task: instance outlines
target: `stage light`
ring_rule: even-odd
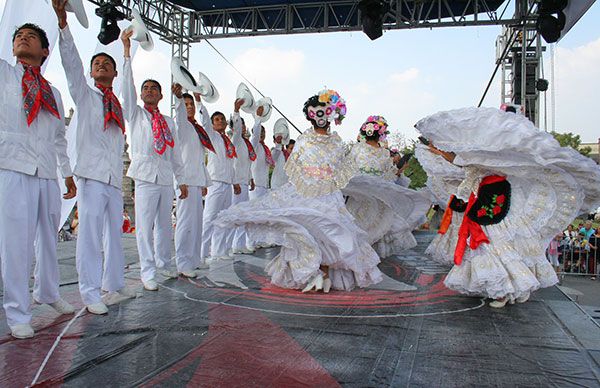
[[[539,91],[543,91],[541,92],[547,91],[549,84],[549,82],[545,79],[538,79],[536,82],[536,89]]]
[[[121,0],[110,0],[95,10],[96,15],[102,18],[100,32],[98,35],[98,39],[102,44],[107,45],[119,38],[120,30],[117,21],[125,19],[125,15],[116,8],[116,6],[121,5]]]
[[[559,40],[563,29],[564,29],[566,21],[566,17],[563,11],[568,6],[568,0],[542,0],[538,7],[538,19],[536,25],[536,29],[538,32],[544,39],[548,43],[553,43]]]
[[[361,13],[361,23],[363,32],[372,40],[374,40],[382,36],[383,32],[383,18],[389,10],[389,5],[387,2],[379,0],[361,0],[358,5],[358,7]]]

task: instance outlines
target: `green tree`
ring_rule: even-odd
[[[576,135],[570,132],[566,133],[559,133],[552,130],[551,134],[559,143],[562,146],[566,147],[570,147],[576,150],[585,156],[589,156],[592,150],[591,147],[580,147],[581,143],[580,135]]]

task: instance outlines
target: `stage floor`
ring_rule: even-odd
[[[59,244],[63,296],[77,307],[78,316],[59,316],[48,306],[35,306],[33,323],[36,335],[32,340],[16,340],[11,337],[2,311],[0,318],[0,362],[1,368],[0,387],[33,385],[99,386],[302,387],[470,387],[497,387],[600,386],[600,326],[555,287],[537,292],[529,302],[496,310],[488,307],[484,299],[461,296],[445,288],[442,281],[448,268],[437,264],[421,253],[434,235],[422,232],[417,234],[419,246],[401,256],[385,259],[380,267],[386,276],[382,283],[372,288],[350,292],[313,293],[305,294],[272,286],[262,270],[277,248],[261,250],[256,255],[238,255],[234,260],[215,263],[197,279],[161,279],[159,292],[142,291],[135,240],[129,236],[123,239],[129,265],[126,274],[128,284],[138,289],[138,297],[110,306],[108,316],[95,316],[84,311],[78,294],[74,261],[75,245],[72,241]]]

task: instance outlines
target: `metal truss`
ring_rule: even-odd
[[[191,16],[191,41],[206,39],[246,36],[348,31],[362,30],[360,13],[357,0],[327,1],[315,3],[283,4],[279,5],[193,12]],[[445,0],[390,0],[390,11],[384,16],[384,30],[462,26],[516,24],[518,20],[511,18],[499,18],[494,10],[501,1],[493,0],[468,0],[461,2]]]
[[[325,1],[314,3],[303,3],[204,11],[187,10],[164,0],[121,0],[120,10],[129,17],[133,8],[138,9],[149,29],[171,45],[173,56],[180,56],[184,63],[188,65],[190,44],[207,39],[248,36],[327,32],[356,31],[362,30],[358,0]],[[467,26],[496,25],[507,26],[496,45],[505,55],[497,58],[497,63],[502,66],[502,102],[524,104],[531,120],[537,123],[539,119],[539,92],[533,88],[531,82],[538,79],[543,46],[535,31],[536,11],[538,0],[515,0],[514,14],[508,17],[495,11],[503,0],[466,0],[462,1],[440,0],[389,0],[390,9],[384,18],[384,29],[389,30]],[[87,0],[93,4],[102,5],[109,0]]]

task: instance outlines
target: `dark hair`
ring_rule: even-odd
[[[221,116],[226,119],[226,117],[223,113],[219,111],[215,111],[211,116],[211,122],[213,121],[215,117],[220,115]]]
[[[513,106],[506,106],[505,111],[507,112],[516,113],[516,108]]]
[[[147,82],[151,82],[155,83],[158,87],[160,93],[162,93],[162,88],[159,82],[153,79],[147,79],[145,80],[144,80],[141,86],[141,90],[143,90],[144,86]]]
[[[194,100],[194,97],[190,94],[186,92],[187,93],[183,93],[182,96],[182,98],[186,99],[190,99]]]
[[[90,63],[90,67],[91,67],[95,59],[100,56],[108,58],[113,65],[113,66],[116,71],[117,67],[116,62],[112,56],[104,52],[100,52],[92,56]]]
[[[17,35],[21,30],[25,29],[29,29],[35,32],[41,42],[42,49],[49,49],[49,41],[46,32],[39,26],[35,24],[31,23],[25,23],[16,29],[13,34],[12,39],[13,44]],[[47,57],[43,57],[42,64],[44,63]]]
[[[294,139],[290,139],[288,143],[288,145],[293,144],[297,143],[296,142]]]
[[[318,95],[314,95],[311,97],[304,103],[303,112],[307,120],[312,121],[314,121],[309,118],[308,113],[308,109],[309,107],[326,106],[326,104],[322,102],[319,102],[319,97]]]

